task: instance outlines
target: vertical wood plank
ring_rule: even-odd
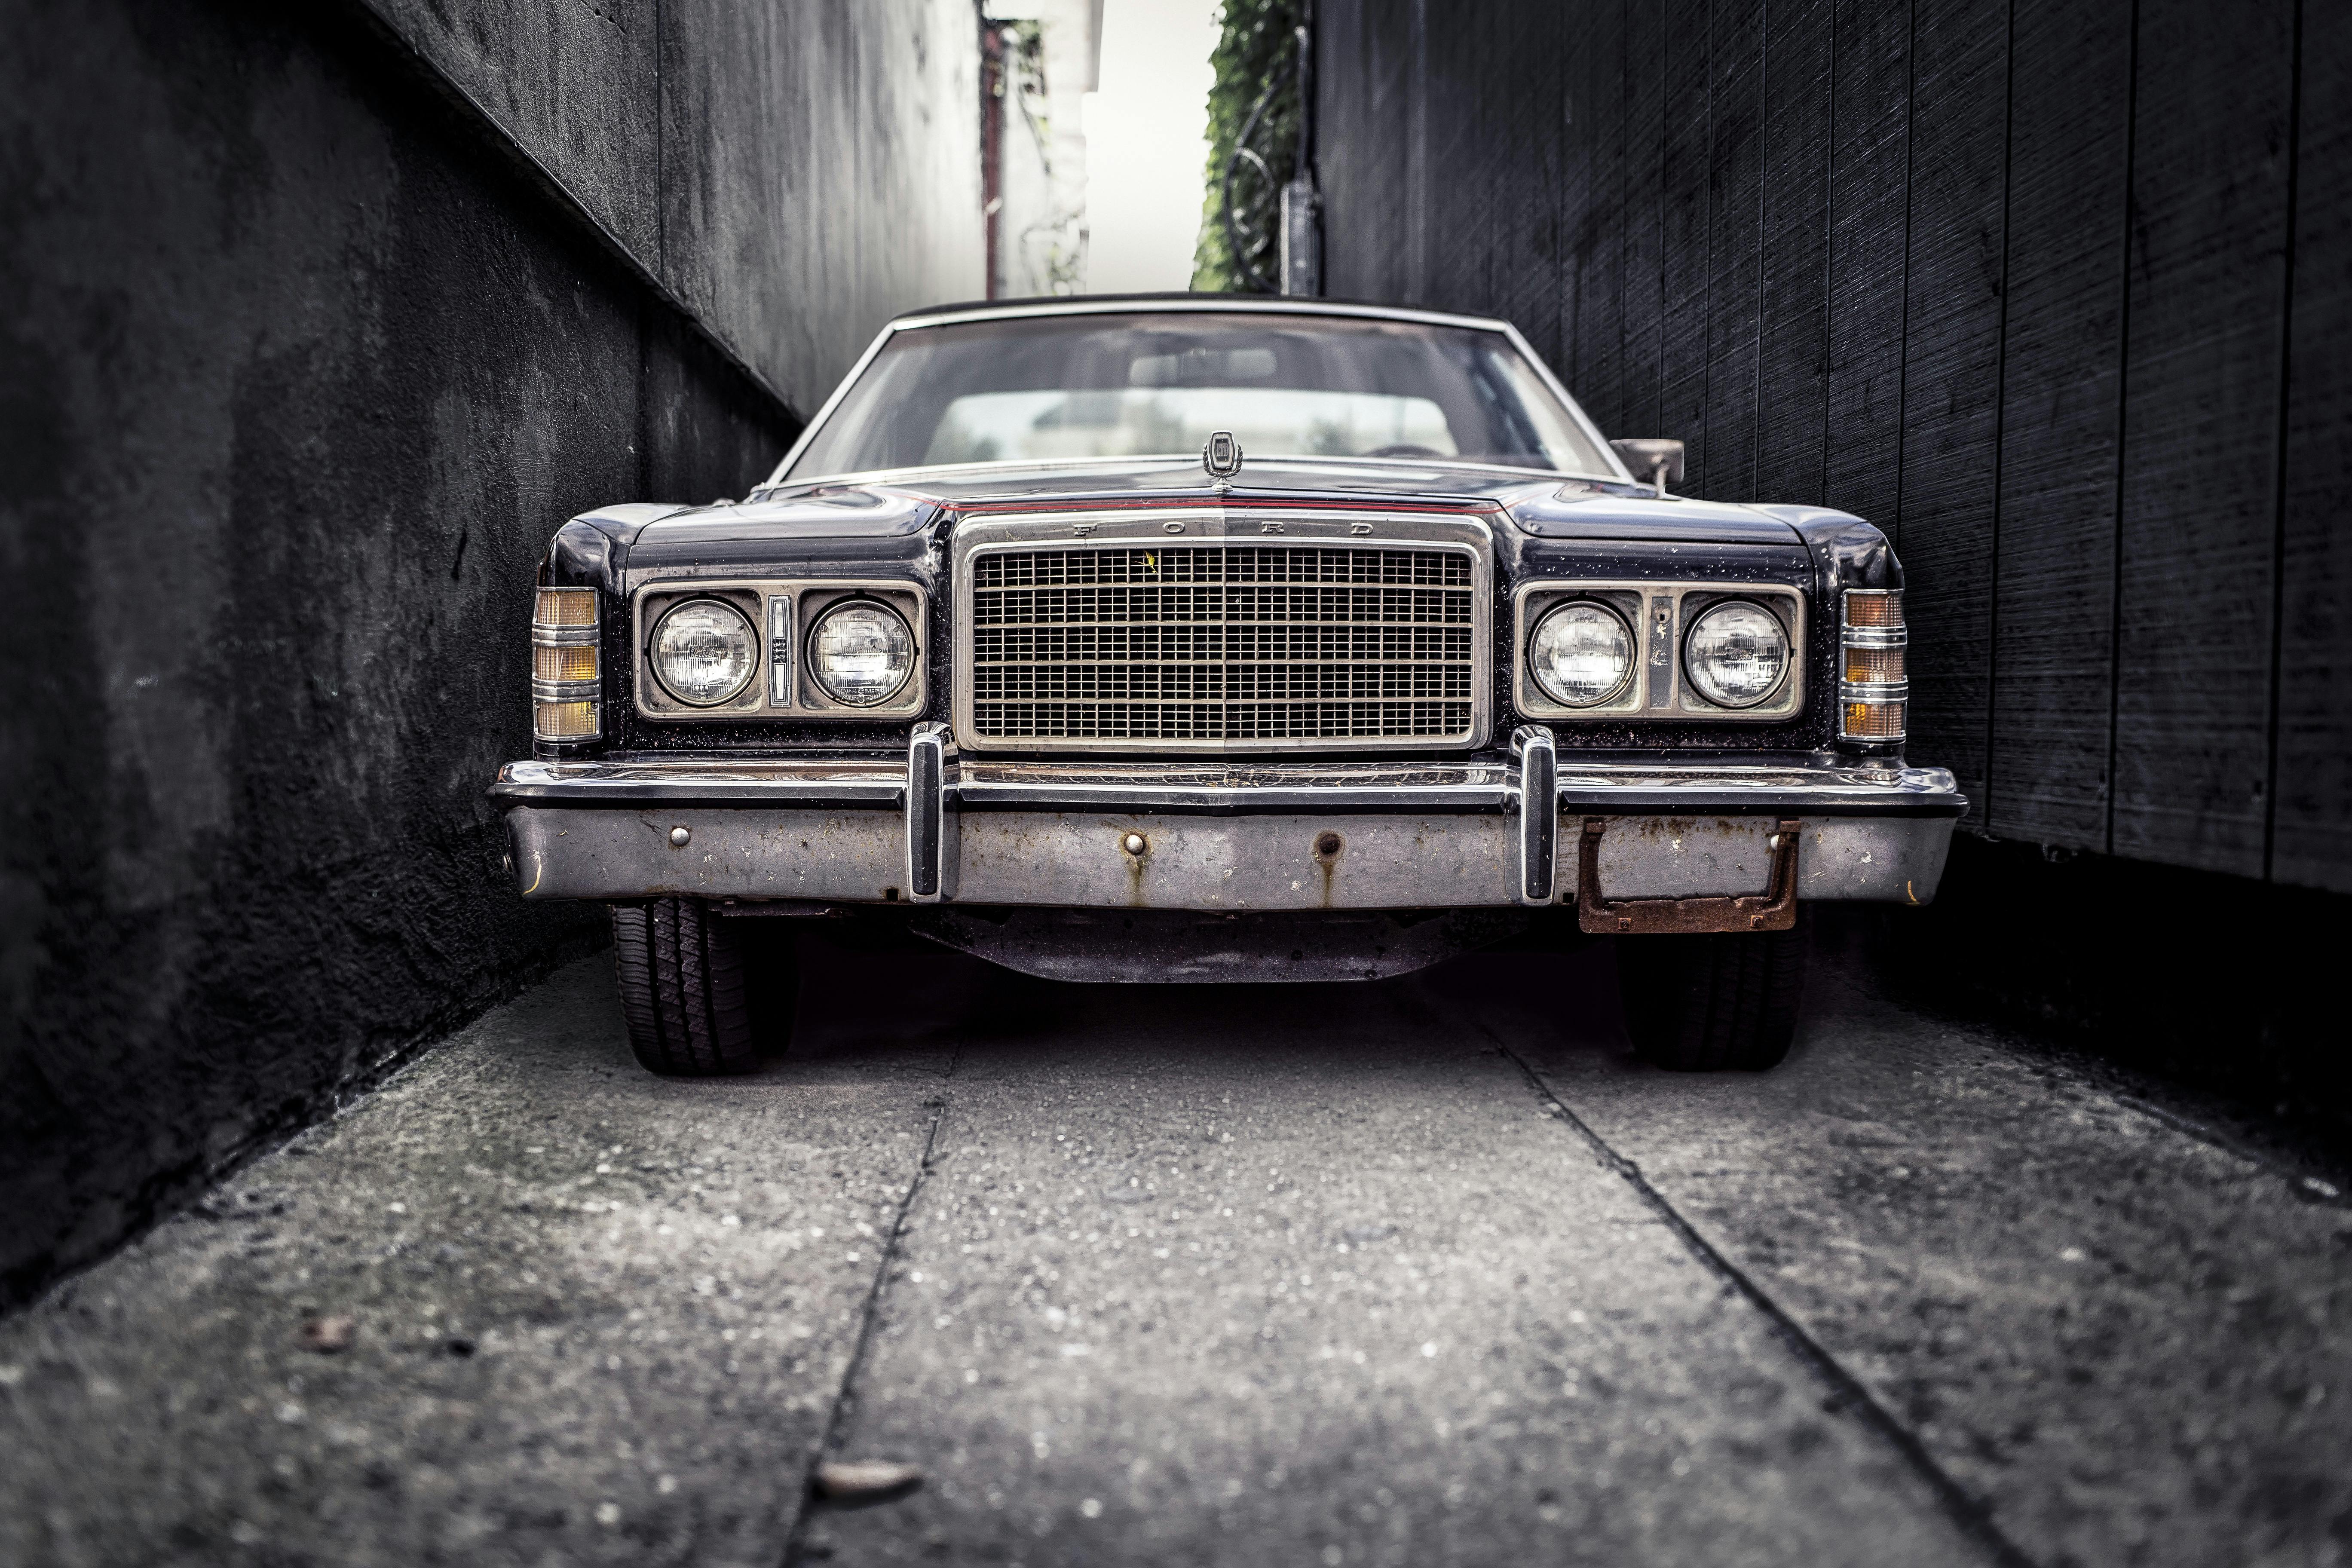
[[[2113,848],[2126,855],[2259,876],[2266,807],[2275,500],[2293,0],[2217,8],[2202,0],[2142,0],[2137,76],[2129,333],[2126,373]]]
[[[1669,51],[1665,60],[1661,156],[1662,240],[1663,248],[1659,393],[1663,436],[1680,437],[1688,443],[1686,486],[1693,494],[1708,495],[1706,383],[1708,313],[1708,135],[1711,69],[1706,0],[1670,0],[1664,8]]]
[[[1565,266],[1573,276],[1575,310],[1568,374],[1571,390],[1607,435],[1626,433],[1626,284],[1628,259],[1627,106],[1624,99],[1630,65],[1624,36],[1626,0],[1601,0],[1582,16],[1586,47],[1572,37],[1563,39],[1563,52],[1577,59],[1577,90],[1567,132],[1583,163],[1562,189],[1562,220],[1566,239]]]
[[[2012,84],[2008,288],[2002,432],[1989,826],[2000,836],[2091,849],[2105,849],[2110,731],[2116,477],[2132,47],[2130,0],[2052,0],[2017,9]]]
[[[1493,64],[1484,58],[1493,11],[1478,7],[1469,11],[1446,11],[1429,16],[1424,32],[1427,158],[1426,192],[1429,227],[1421,239],[1428,261],[1425,280],[1414,301],[1444,309],[1478,310],[1496,228],[1496,173],[1485,153],[1495,142],[1486,121],[1506,110],[1488,79]]]
[[[1494,244],[1486,251],[1486,277],[1479,291],[1486,308],[1516,323],[1547,362],[1558,366],[1562,344],[1560,291],[1555,285],[1562,248],[1559,199],[1568,81],[1559,59],[1564,17],[1558,6],[1486,6],[1486,46],[1490,73],[1485,88],[1487,104],[1484,160],[1496,174]]]
[[[1914,18],[1909,249],[1905,314],[1900,544],[1909,592],[1912,750],[1923,760],[1951,768],[1980,811],[1986,776],[1996,510],[1994,454],[2000,367],[2009,0],[1917,0]]]
[[[1405,215],[1397,247],[1402,257],[1402,283],[1389,298],[1408,301],[1423,300],[1432,268],[1432,254],[1435,242],[1431,197],[1433,120],[1429,77],[1427,0],[1404,0],[1403,68],[1408,84],[1404,96],[1406,142],[1406,164],[1401,188],[1404,192]]]
[[[1597,189],[1603,171],[1593,122],[1596,83],[1614,63],[1589,35],[1601,18],[1614,19],[1617,0],[1594,5],[1572,26],[1565,21],[1553,30],[1549,65],[1562,81],[1559,112],[1559,163],[1550,201],[1556,216],[1559,248],[1549,278],[1559,295],[1559,345],[1550,363],[1559,377],[1592,413],[1583,361],[1593,352],[1587,330],[1595,291],[1588,273],[1595,214],[1604,204]]]
[[[1763,164],[1763,0],[1717,0],[1710,8],[1706,312],[1706,362],[1704,374],[1705,493],[1724,500],[1756,500],[1757,380],[1760,333]]]
[[[1897,511],[1907,205],[1910,8],[1867,0],[1835,0],[1830,240],[1827,502],[1877,522],[1901,546]]]
[[[2276,880],[2352,892],[2352,461],[2347,460],[2352,425],[2352,7],[2306,3],[2304,7],[2291,331],[2285,433],[2278,709],[2271,874]]]
[[[1832,0],[1778,0],[1768,11],[1762,77],[1764,156],[1759,363],[1756,380],[1758,468],[1755,489],[1759,500],[1820,504],[1824,499],[1823,449],[1827,435],[1827,233]]]
[[[1326,293],[1342,293],[1356,284],[1356,249],[1347,224],[1357,216],[1360,202],[1360,170],[1372,153],[1371,139],[1361,132],[1361,105],[1369,89],[1367,60],[1362,40],[1363,13],[1360,4],[1326,5],[1317,23],[1314,123],[1326,142],[1317,150],[1317,178],[1324,202],[1324,267]]]
[[[1665,20],[1661,8],[1643,0],[1629,0],[1624,8],[1624,162],[1622,165],[1622,371],[1618,391],[1621,424],[1611,432],[1614,436],[1654,437],[1666,435],[1661,384],[1664,259],[1664,200],[1663,182]]]
[[[1357,296],[1378,285],[1378,260],[1360,237],[1380,217],[1375,170],[1393,150],[1394,138],[1374,134],[1372,109],[1380,86],[1370,39],[1370,4],[1327,5],[1318,16],[1316,90],[1317,174],[1324,203],[1324,264],[1327,293]],[[1204,213],[1204,222],[1213,220],[1213,207]]]
[[[1370,35],[1378,85],[1371,123],[1360,127],[1367,140],[1384,144],[1388,154],[1378,164],[1378,226],[1358,228],[1356,240],[1360,249],[1379,254],[1379,287],[1360,298],[1410,299],[1419,256],[1418,240],[1410,238],[1410,226],[1423,216],[1414,205],[1418,196],[1422,146],[1413,132],[1423,120],[1423,70],[1414,23],[1421,0],[1369,0],[1378,21]]]

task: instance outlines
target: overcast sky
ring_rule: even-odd
[[[1209,57],[1217,37],[1218,0],[1106,0],[1097,91],[1084,97],[1088,225],[1087,287],[1093,293],[1180,289],[1189,285],[1204,190],[1206,100],[1212,81]]]

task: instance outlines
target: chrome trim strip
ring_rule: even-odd
[[[1521,726],[1513,735],[1512,745],[1519,759],[1518,806],[1518,899],[1522,903],[1540,905],[1551,902],[1555,889],[1559,810],[1542,810],[1538,803],[1558,799],[1556,750],[1551,731],[1540,726]]]
[[[1858,683],[1841,681],[1839,689],[1841,702],[1890,703],[1906,701],[1910,683],[1906,682]]]
[[[601,638],[601,628],[597,626],[550,626],[534,622],[531,626],[531,644],[538,647],[598,646]]]
[[[692,801],[748,805],[822,805],[894,809],[903,803],[908,780],[903,761],[725,764],[688,761],[649,763],[515,762],[504,765],[489,792],[493,798],[508,802],[555,803],[587,806],[625,806],[646,803]]]
[[[906,797],[906,847],[908,896],[915,903],[939,902],[943,896],[946,832],[945,727],[935,723],[918,725],[909,742]]]
[[[961,810],[1091,809],[1236,815],[1274,812],[1348,813],[1415,809],[1487,816],[1516,811],[1518,766],[1506,760],[1465,763],[1181,764],[1170,767],[995,762],[963,756],[941,790]],[[1958,816],[1967,806],[1948,769],[1872,768],[1856,763],[1690,764],[1586,762],[1571,757],[1557,763],[1555,792],[1564,808],[1647,814],[1751,815],[1795,808],[1808,815]],[[904,760],[517,762],[504,765],[488,794],[500,802],[615,808],[666,802],[774,807],[814,805],[897,810],[906,799],[908,774]]]
[[[592,679],[575,681],[550,681],[534,679],[530,683],[533,700],[537,701],[598,701],[601,698],[603,683],[600,679]]]
[[[1058,787],[966,781],[959,782],[955,793],[960,805],[973,811],[1054,808],[1177,812],[1199,815],[1245,815],[1279,811],[1350,814],[1425,808],[1470,815],[1505,815],[1516,810],[1516,786],[1503,783],[1386,788],[1311,787],[1238,790],[1087,784]]]
[[[1869,627],[1847,626],[1842,629],[1841,645],[1847,647],[1906,647],[1909,641],[1907,627]]]
[[[911,313],[893,319],[886,330],[905,331],[981,321],[1092,314],[1173,313],[1219,313],[1291,314],[1396,321],[1486,331],[1505,331],[1510,324],[1503,319],[1419,309],[1284,297],[1234,296],[1151,298],[1090,296],[993,304],[976,304],[964,309],[933,313]]]

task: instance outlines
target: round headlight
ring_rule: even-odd
[[[1605,606],[1591,601],[1570,601],[1549,611],[1538,621],[1528,647],[1529,668],[1543,692],[1563,706],[1582,708],[1601,704],[1621,694],[1632,678],[1634,664],[1633,637],[1622,617]]]
[[[1717,605],[1696,618],[1685,639],[1685,668],[1692,684],[1709,703],[1741,710],[1765,701],[1781,687],[1790,664],[1790,643],[1779,619],[1758,604],[1735,600]]]
[[[758,642],[749,619],[732,605],[715,599],[693,599],[677,604],[664,614],[655,626],[649,652],[653,670],[661,686],[678,701],[696,707],[718,706],[740,695],[754,675]]]
[[[821,689],[835,701],[864,708],[887,701],[904,688],[914,670],[914,640],[904,621],[886,605],[868,600],[849,600],[836,605],[819,617],[809,636],[808,669]]]

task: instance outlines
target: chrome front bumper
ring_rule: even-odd
[[[1556,758],[1548,732],[1522,730],[1509,762],[1252,765],[1027,763],[954,758],[937,728],[925,728],[904,761],[669,761],[507,764],[490,793],[507,807],[512,870],[524,898],[623,901],[663,895],[739,901],[891,902],[1242,911],[1534,907],[1578,900],[1578,847],[1587,822],[1600,820],[1599,883],[1610,900],[1761,894],[1770,875],[1770,838],[1784,821],[1799,823],[1798,897],[1924,904],[1933,899],[1963,799],[1945,769],[1874,770],[1831,763],[1762,766],[1599,763]],[[1549,796],[1551,812],[1522,809]]]

